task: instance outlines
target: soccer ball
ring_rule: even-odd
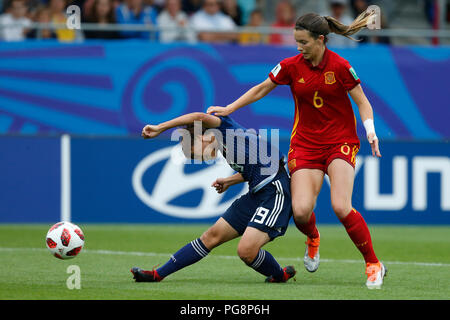
[[[84,243],[84,235],[81,229],[76,225],[69,222],[58,222],[51,227],[48,232],[46,238],[46,246],[54,256],[60,259],[69,259],[73,258],[78,255],[83,247]]]

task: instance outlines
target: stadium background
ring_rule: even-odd
[[[52,222],[60,219],[61,197],[61,133],[70,134],[71,196],[71,211],[73,222],[183,222],[189,214],[188,222],[199,222],[194,211],[198,209],[198,216],[209,216],[211,221],[224,210],[223,204],[236,195],[229,191],[222,200],[209,185],[217,175],[230,174],[232,170],[197,176],[205,166],[189,165],[182,171],[170,170],[169,153],[150,165],[142,175],[142,188],[133,179],[136,168],[144,158],[173,146],[169,135],[154,141],[140,141],[139,134],[145,123],[159,123],[187,112],[204,111],[211,105],[225,105],[263,79],[277,62],[296,53],[295,48],[253,47],[201,44],[193,46],[178,44],[167,45],[134,41],[108,43],[102,42],[77,44],[39,43],[5,43],[0,50],[2,79],[0,91],[1,114],[0,118],[3,182],[1,186],[2,222]],[[364,138],[358,160],[358,169],[354,197],[355,206],[362,208],[369,222],[394,223],[450,223],[450,174],[449,147],[448,106],[446,102],[449,68],[449,48],[399,47],[368,45],[354,49],[339,49],[335,50],[352,62],[375,109],[375,121],[383,155],[380,160],[372,158]],[[281,149],[287,152],[294,108],[289,87],[279,87],[263,100],[232,115],[247,128],[279,128]],[[331,210],[325,184],[318,202],[319,222],[338,222]],[[185,216],[173,217],[178,208],[189,211]],[[183,184],[184,188],[175,193],[174,184]],[[152,197],[153,191],[164,198]]]
[[[170,140],[170,132],[148,142],[140,138],[141,128],[148,123],[157,123],[188,112],[204,111],[211,105],[226,105],[257,83],[263,81],[278,61],[298,53],[293,43],[212,43],[203,41],[162,43],[156,39],[101,39],[45,40],[37,38],[20,41],[0,41],[0,221],[3,232],[0,257],[14,274],[22,261],[44,255],[44,230],[57,221],[70,220],[81,225],[87,234],[88,253],[81,263],[91,262],[93,271],[99,264],[88,252],[99,255],[106,254],[102,249],[144,251],[140,259],[147,259],[146,250],[161,250],[160,256],[189,240],[186,235],[190,229],[196,234],[215,220],[245,188],[236,185],[220,197],[209,184],[216,178],[233,172],[227,165],[185,165],[177,160],[176,144]],[[381,31],[364,31],[365,42],[329,47],[351,62],[375,111],[375,122],[383,158],[373,158],[357,113],[358,129],[362,144],[358,157],[353,201],[371,227],[377,231],[379,242],[391,260],[411,259],[411,272],[416,272],[416,262],[425,260],[422,283],[431,285],[422,296],[448,299],[448,287],[428,280],[428,268],[437,266],[444,276],[449,265],[445,256],[450,220],[450,114],[448,89],[450,70],[450,52],[446,1],[368,1],[380,6],[388,22]],[[247,128],[279,129],[281,148],[286,154],[293,122],[294,106],[289,88],[280,86],[264,99],[233,114],[235,119]],[[247,13],[261,5],[265,20],[260,30],[263,35],[277,33],[290,34],[291,28],[283,30],[271,27],[279,1],[238,1]],[[333,224],[324,233],[337,231],[340,223],[331,210],[329,188],[325,181],[316,208],[318,225]],[[328,9],[329,1],[294,1],[296,16],[311,11],[322,12]],[[19,281],[4,272],[6,291],[10,280],[17,282],[17,294],[2,292],[1,297],[37,297],[23,291]],[[391,230],[400,231],[405,238],[391,250]],[[420,288],[414,293],[391,294],[388,298],[420,297]],[[340,253],[336,246],[324,246],[324,257]],[[153,233],[167,242],[158,249],[147,247],[149,243],[164,243],[151,237]],[[119,296],[99,291],[90,298]],[[58,290],[54,291],[40,297],[59,299]],[[136,243],[135,233],[146,239],[147,243]],[[295,254],[285,248],[278,251],[285,256]],[[347,236],[343,234],[333,240],[337,245]],[[401,229],[381,229],[393,223]],[[433,242],[418,243],[418,235]],[[349,0],[346,14],[353,16]],[[367,298],[350,294],[341,298]],[[204,299],[220,295],[203,293]],[[124,235],[123,242],[115,236],[116,232]],[[46,269],[58,268],[47,261]],[[45,275],[46,287],[53,276]],[[129,223],[142,225],[129,230]],[[228,263],[218,255],[220,265]],[[49,26],[35,25],[38,31]],[[326,291],[319,299],[330,298]],[[25,230],[30,238],[19,236]],[[158,232],[159,225],[168,228]],[[186,226],[184,233],[178,226]],[[405,267],[400,261],[396,267]]]
[[[281,60],[297,53],[295,45],[290,42],[247,44],[234,43],[182,42],[162,43],[156,40],[132,39],[107,40],[87,38],[81,41],[34,40],[2,42],[0,49],[0,164],[2,179],[0,186],[0,222],[52,222],[64,218],[79,222],[213,222],[242,190],[241,186],[233,188],[222,197],[214,193],[209,185],[216,175],[227,175],[233,171],[217,164],[218,171],[205,170],[206,166],[188,165],[171,169],[170,151],[174,146],[168,134],[155,141],[141,141],[138,135],[145,124],[162,122],[187,112],[204,111],[211,105],[226,105],[266,78],[271,69]],[[375,110],[375,121],[383,155],[380,160],[371,158],[360,121],[357,128],[363,144],[358,158],[353,204],[362,210],[369,223],[450,224],[450,186],[448,81],[450,49],[447,45],[429,45],[436,42],[445,43],[449,39],[391,37],[379,44],[380,37],[371,37],[362,43],[344,42],[330,47],[351,62],[362,82],[365,91]],[[268,97],[232,115],[247,128],[279,129],[281,149],[287,153],[294,108],[289,87],[278,87]],[[384,17],[393,16],[394,27],[405,14],[417,19],[414,28],[423,27],[429,15],[416,13],[429,2],[417,2],[415,7],[404,1],[397,1],[395,6],[379,1]],[[319,223],[338,223],[331,209],[328,185],[325,183],[318,202]],[[323,11],[334,1],[293,1],[298,14],[311,10]],[[264,13],[286,1],[253,2],[253,6],[264,4]],[[68,146],[64,149],[61,137],[66,133]],[[347,18],[353,12],[348,1]],[[278,18],[272,14],[266,25]],[[290,38],[291,28],[282,31]],[[445,18],[440,24],[445,28]]]

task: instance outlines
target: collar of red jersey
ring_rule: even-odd
[[[311,69],[316,69],[323,70],[328,60],[329,52],[327,51],[329,51],[327,47],[325,47],[324,55],[323,56],[322,60],[317,66],[313,66],[311,62],[303,57],[304,60],[307,66]]]

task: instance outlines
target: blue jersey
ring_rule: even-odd
[[[253,130],[248,130],[240,125],[228,116],[223,117],[219,116],[221,120],[221,125],[214,129],[218,129],[223,137],[216,137],[221,151],[227,162],[232,168],[243,176],[244,180],[248,182],[250,190],[254,193],[272,181],[277,174],[281,166],[284,166],[284,156],[277,147],[269,143],[267,137],[263,137],[259,135]]]

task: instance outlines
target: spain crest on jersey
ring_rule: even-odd
[[[332,84],[336,82],[335,75],[333,71],[329,71],[324,73],[325,80],[325,84]]]

